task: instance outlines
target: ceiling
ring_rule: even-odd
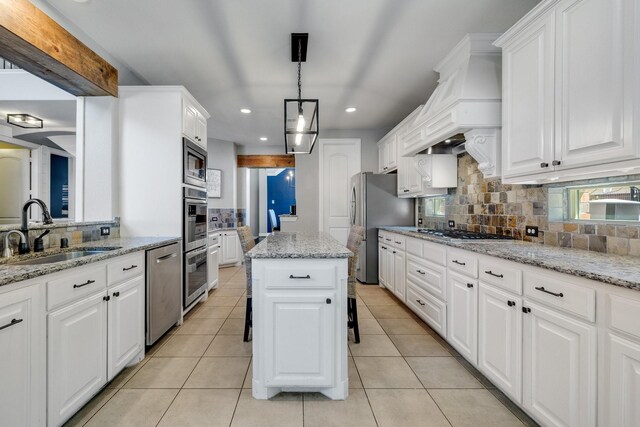
[[[437,74],[431,70],[468,32],[503,32],[537,4],[537,0],[273,0],[266,1],[236,0],[183,0],[179,1],[137,0],[90,0],[85,3],[69,0],[46,0],[50,4],[119,61],[150,85],[184,85],[210,113],[209,137],[249,144],[275,145],[283,142],[283,99],[296,97],[296,65],[290,62],[290,32],[306,32],[310,34],[307,62],[302,66],[303,97],[320,99],[320,133],[324,129],[379,129],[392,127],[428,98],[436,84]],[[347,106],[357,106],[357,112],[349,114],[344,111]],[[240,108],[250,108],[253,112],[247,115],[240,113]],[[260,136],[269,137],[267,142],[259,141]]]

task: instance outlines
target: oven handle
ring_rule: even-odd
[[[166,259],[175,258],[177,255],[178,254],[174,252],[174,253],[163,256],[156,259],[157,264],[158,263],[163,263],[161,262],[168,260]]]
[[[190,259],[194,257],[203,253],[206,253],[207,249],[207,247],[205,247],[202,249],[187,253],[186,256],[187,259]]]
[[[207,203],[207,201],[203,199],[194,198],[185,197],[183,198],[185,202],[185,203],[194,204],[199,204],[206,205]]]

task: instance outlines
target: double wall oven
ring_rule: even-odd
[[[184,165],[183,198],[183,232],[184,252],[183,256],[184,276],[183,305],[185,309],[207,290],[207,204],[206,181],[206,168],[207,156],[204,150],[188,140],[184,138]]]

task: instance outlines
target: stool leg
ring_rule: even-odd
[[[351,313],[350,319],[352,326],[354,330],[354,343],[360,343],[359,326],[358,322],[357,309],[357,303],[356,298],[349,298],[349,305]]]
[[[251,329],[252,325],[252,298],[248,297],[247,299],[245,317],[244,337],[242,341],[247,342],[249,341],[249,330]]]

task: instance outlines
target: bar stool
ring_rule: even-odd
[[[246,286],[246,292],[247,296],[245,317],[244,336],[243,341],[248,343],[250,330],[252,327],[252,282],[251,259],[246,255],[255,245],[255,241],[250,227],[248,226],[237,227],[237,230],[244,256],[247,281]]]
[[[356,287],[356,273],[360,249],[365,233],[365,228],[357,225],[353,225],[350,230],[350,231],[347,243],[347,248],[354,254],[349,258],[348,269],[348,297],[347,301],[348,321],[348,328],[354,330],[354,342],[359,344],[360,340],[357,312]]]

